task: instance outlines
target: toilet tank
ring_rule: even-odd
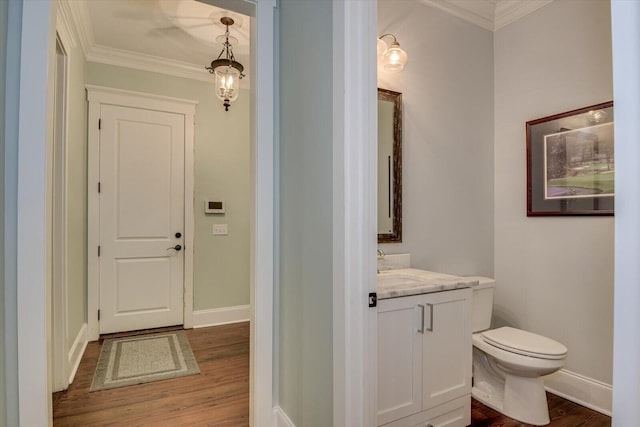
[[[472,315],[471,320],[473,333],[489,329],[491,325],[494,292],[495,290],[495,280],[487,277],[476,276],[471,278],[479,280],[479,286],[473,287],[472,298]]]

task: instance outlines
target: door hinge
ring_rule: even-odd
[[[98,127],[100,131],[101,129],[101,118],[99,118],[99,120]]]
[[[98,310],[97,315],[98,322],[100,319],[100,314],[101,314],[100,310]]]
[[[100,257],[101,251],[101,247],[99,244],[98,249],[98,257]]]
[[[102,183],[98,182],[98,193],[102,192],[101,191],[101,184]]]
[[[375,292],[371,292],[373,293],[369,293],[368,302],[370,308],[377,307],[377,293]]]

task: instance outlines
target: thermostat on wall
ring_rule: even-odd
[[[215,199],[211,198],[211,199],[205,201],[205,213],[209,213],[216,214],[225,213],[225,210],[224,201],[220,199]]]

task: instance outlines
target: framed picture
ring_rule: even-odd
[[[615,178],[613,101],[603,103],[531,121],[526,123],[527,146],[527,216],[594,215],[614,215]]]

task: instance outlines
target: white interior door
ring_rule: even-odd
[[[183,324],[184,258],[184,153],[185,133],[184,116],[180,114],[119,106],[102,104],[100,112],[100,195],[99,278],[100,334]]]

